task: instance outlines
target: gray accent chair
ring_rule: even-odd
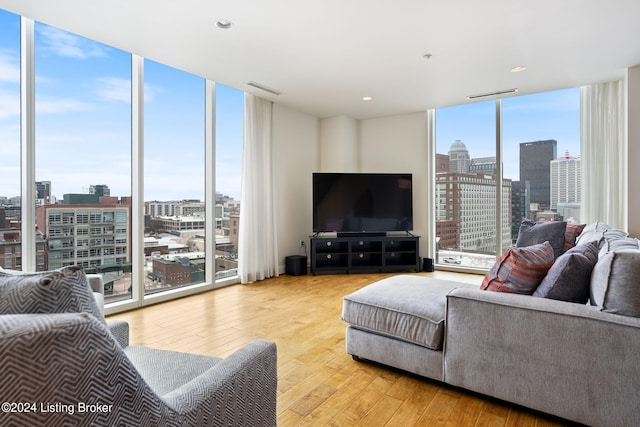
[[[253,341],[224,359],[213,357],[128,345],[128,323],[121,321],[106,321],[95,314],[95,310],[46,313],[39,311],[12,314],[10,304],[4,304],[0,320],[0,362],[3,374],[0,378],[0,395],[5,403],[0,414],[0,425],[25,426],[43,425],[50,426],[84,425],[105,426],[276,426],[277,352],[275,343],[259,340]],[[82,306],[93,306],[92,290],[100,293],[98,288],[90,288],[83,273],[73,270],[65,270],[62,281],[66,289],[73,288]],[[43,282],[39,278],[17,290],[23,292],[30,285],[29,295],[47,292],[54,282],[45,283],[45,292],[40,289]],[[9,284],[3,292],[14,301],[19,300],[16,286]],[[76,277],[86,281],[84,286],[70,284]],[[34,304],[30,309],[41,310],[43,305]]]

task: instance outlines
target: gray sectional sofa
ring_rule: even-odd
[[[637,240],[604,224],[597,223],[588,225],[577,240],[576,247],[596,242],[599,251],[593,265],[577,270],[563,263],[567,259],[558,257],[555,261],[558,272],[547,272],[556,282],[577,283],[587,267],[586,283],[589,299],[586,303],[572,302],[546,297],[482,290],[477,286],[418,275],[394,276],[369,285],[343,299],[343,320],[348,323],[346,334],[346,352],[357,358],[370,360],[587,425],[600,426],[631,426],[640,423],[640,250]]]

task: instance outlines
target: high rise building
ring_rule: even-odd
[[[162,202],[158,201],[145,202],[145,214],[154,217],[170,217],[174,216],[178,217],[183,216],[200,216],[204,217],[205,213],[205,203],[198,200],[183,200],[179,201],[166,201]]]
[[[183,200],[176,206],[176,210],[175,215],[180,216],[190,216],[203,217],[204,219],[205,213],[205,203],[198,200]]]
[[[21,230],[17,228],[8,228],[0,227],[0,266],[4,269],[9,269],[20,270],[22,266]],[[43,234],[39,230],[36,234],[36,271],[43,271],[47,270],[46,257],[47,256],[46,245]]]
[[[48,262],[47,269],[52,270],[68,265],[76,264],[85,268],[94,267],[122,266],[130,263],[131,244],[130,237],[130,227],[131,207],[119,204],[59,204],[39,206],[36,210],[36,220],[39,231],[46,235],[48,247]],[[69,199],[66,194],[65,200]]]
[[[497,174],[497,168],[496,157],[484,157],[480,158],[472,158],[469,167],[469,173],[481,173],[495,175]]]
[[[528,181],[530,188],[530,202],[538,204],[540,210],[545,210],[549,209],[551,205],[550,188],[550,165],[551,161],[557,158],[557,140],[542,140],[540,141],[524,142],[520,144],[520,182]]]
[[[67,205],[88,204],[96,204],[100,203],[100,198],[97,194],[81,193],[65,193],[63,196],[63,204]]]
[[[37,205],[49,204],[55,202],[51,198],[52,193],[51,192],[51,181],[36,181],[35,186],[36,184],[36,193]]]
[[[450,162],[449,157],[448,155],[436,153],[435,173],[445,173],[449,172],[450,166],[449,167]]]
[[[92,184],[89,188],[89,193],[91,194],[95,194],[99,196],[110,196],[110,190],[107,184],[100,184],[96,185]]]
[[[514,244],[516,242],[521,224],[524,219],[530,219],[530,195],[529,182],[525,181],[514,181],[512,184],[512,204],[511,206],[512,240]]]
[[[474,252],[492,254],[496,254],[498,238],[502,240],[502,248],[511,246],[511,180],[503,178],[502,187],[502,229],[501,236],[497,237],[495,232],[496,224],[496,175],[481,174],[441,173],[436,175],[436,234],[439,238],[439,247]]]
[[[448,153],[449,157],[449,172],[454,173],[465,173],[469,172],[469,168],[471,161],[468,151],[464,143],[460,140],[456,140],[451,146]]]
[[[564,156],[558,158],[550,162],[550,180],[551,210],[557,210],[562,205],[574,205],[580,203],[581,183],[581,159],[578,157],[572,157],[567,150]]]
[[[164,202],[158,201],[152,201],[150,202],[145,202],[145,214],[151,217],[164,216],[172,216],[176,215],[176,208],[180,201],[168,201]]]

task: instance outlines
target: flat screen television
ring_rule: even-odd
[[[413,228],[412,189],[412,174],[408,173],[313,173],[313,232],[336,232],[340,234],[371,233],[379,233],[399,231],[410,232]]]

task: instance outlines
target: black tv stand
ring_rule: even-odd
[[[419,249],[419,236],[407,235],[394,236],[384,233],[374,235],[358,233],[346,235],[340,233],[335,237],[320,237],[316,235],[310,238],[311,245],[311,271],[313,275],[320,274],[334,274],[414,271],[420,272]]]
[[[383,237],[387,236],[387,232],[338,232],[336,237]]]

